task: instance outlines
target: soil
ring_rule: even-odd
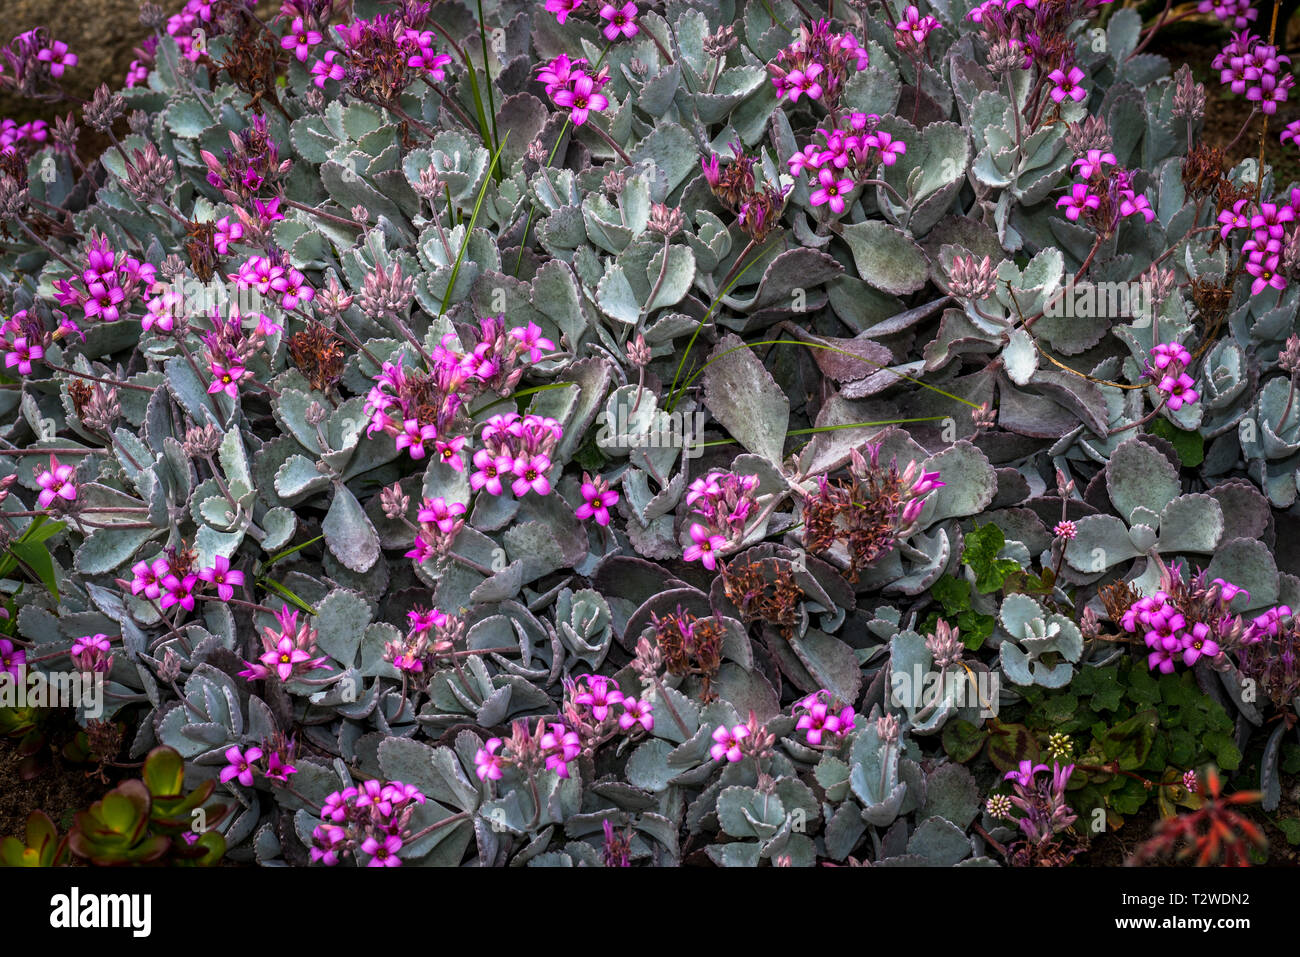
[[[74,814],[100,798],[113,785],[102,783],[94,773],[87,775],[88,765],[72,765],[55,756],[53,765],[32,780],[23,780],[17,770],[22,759],[16,742],[0,739],[0,837],[15,836],[21,839],[29,812],[41,809],[50,816],[62,834],[72,826]]]
[[[139,0],[65,0],[57,4],[46,0],[3,0],[4,19],[0,40],[6,41],[20,33],[41,26],[49,27],[55,39],[66,42],[79,59],[79,64],[65,72],[65,87],[70,94],[86,100],[102,82],[116,90],[124,84],[127,67],[136,57],[132,49],[146,38],[147,32],[138,22]],[[48,104],[18,99],[0,92],[0,117],[11,117],[21,122],[41,117],[51,122],[55,115],[64,115],[71,110],[80,113],[80,109],[72,103]]]

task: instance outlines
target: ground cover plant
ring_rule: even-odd
[[[142,43],[123,85],[78,103],[61,86],[78,53],[39,28],[0,48],[0,85],[48,105],[52,119],[0,125],[0,730],[19,743],[23,776],[88,762],[108,792],[66,822],[37,812],[0,846],[3,864],[631,866],[1080,866],[1122,831],[1137,863],[1279,864],[1297,842],[1300,695],[1297,482],[1300,478],[1300,184],[1278,181],[1274,165],[1300,146],[1300,121],[1282,123],[1294,79],[1276,9],[1242,1],[1141,7],[1087,0],[826,0],[668,0],[662,3],[191,0],[181,9],[141,6]],[[1223,34],[1212,90],[1151,46],[1168,24],[1189,17]],[[1225,93],[1244,122],[1226,148],[1203,138],[1208,98]],[[1257,155],[1226,160],[1243,138]]]

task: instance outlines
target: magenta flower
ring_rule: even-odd
[[[1068,98],[1078,102],[1087,98],[1087,93],[1079,84],[1087,75],[1077,66],[1071,68],[1067,74],[1062,68],[1054,70],[1048,74],[1048,80],[1055,84],[1051,90],[1050,95],[1053,101],[1059,104]]]
[[[1218,655],[1220,650],[1219,646],[1215,640],[1208,625],[1199,622],[1194,624],[1190,632],[1184,635],[1184,664],[1191,666],[1202,656],[1212,658]]]
[[[540,495],[547,495],[550,491],[551,487],[547,474],[552,464],[548,456],[540,453],[529,457],[521,456],[515,459],[512,465],[513,474],[517,476],[512,485],[512,491],[516,497],[521,497],[531,490]]]
[[[383,837],[382,843],[376,836],[369,836],[361,845],[361,850],[371,856],[367,866],[372,867],[392,867],[401,866],[401,861],[398,854],[404,844],[397,835],[390,834]]]
[[[287,784],[289,776],[297,773],[295,767],[284,762],[278,753],[272,752],[268,758],[268,766],[266,772],[266,777]]]
[[[705,568],[711,571],[716,569],[717,560],[715,553],[726,544],[726,540],[723,536],[716,534],[711,534],[706,527],[695,522],[688,531],[694,544],[685,549],[683,557],[686,562],[699,560]]]
[[[78,55],[69,52],[68,44],[61,41],[53,41],[50,46],[41,50],[37,54],[37,60],[50,64],[50,74],[57,79],[62,77],[67,67],[74,66],[79,62]]]
[[[610,489],[603,479],[598,478],[594,481],[584,473],[584,480],[579,491],[585,501],[575,510],[575,517],[584,521],[594,517],[599,526],[609,526],[610,520],[609,509],[620,500],[619,492]]]
[[[523,350],[528,352],[530,362],[535,363],[541,360],[544,354],[555,350],[555,342],[543,336],[541,327],[534,323],[530,322],[525,326],[511,329],[509,335],[519,343]]]
[[[435,442],[435,455],[438,460],[447,465],[457,472],[464,472],[465,464],[462,451],[467,441],[466,437],[460,436],[446,442],[439,440]]]
[[[73,665],[80,671],[94,673],[108,673],[112,668],[111,643],[107,635],[99,633],[80,637],[74,640],[69,653]]]
[[[547,752],[546,767],[556,773],[558,777],[565,778],[569,777],[568,762],[574,759],[581,751],[580,739],[577,733],[569,729],[563,723],[551,723],[550,730],[542,735],[539,742],[542,749]]]
[[[1072,185],[1070,195],[1057,199],[1057,207],[1065,207],[1065,216],[1072,222],[1077,221],[1084,210],[1093,210],[1100,207],[1100,197],[1089,193],[1087,184],[1076,183]]]
[[[713,760],[721,761],[725,758],[728,762],[737,763],[744,757],[740,747],[741,742],[749,735],[749,729],[743,724],[738,724],[733,728],[729,729],[724,725],[718,726],[711,735],[714,742],[709,752]]]
[[[624,698],[616,682],[612,679],[597,675],[588,675],[579,686],[582,690],[574,696],[574,703],[590,707],[593,718],[598,722],[603,722],[608,717],[611,706],[623,702]]]
[[[187,574],[183,578],[173,573],[167,575],[161,582],[163,590],[160,603],[160,607],[164,610],[178,604],[184,609],[191,611],[195,608],[195,598],[193,594],[193,588],[198,579],[195,574]]]
[[[215,394],[223,392],[231,399],[237,399],[239,382],[248,374],[246,369],[237,363],[223,365],[213,360],[210,370],[213,377],[213,381],[207,390],[209,394]]]
[[[627,731],[632,730],[638,724],[648,732],[654,729],[653,705],[648,701],[632,698],[626,698],[623,702],[624,711],[619,718],[620,729]]]
[[[174,330],[175,319],[183,312],[183,296],[171,287],[165,287],[160,295],[151,298],[147,303],[147,312],[141,320],[142,327],[146,332],[151,330],[156,326],[161,332],[170,332]]]
[[[267,651],[258,658],[267,668],[275,672],[281,681],[288,681],[292,675],[296,665],[308,661],[311,657],[305,650],[298,648],[291,637],[286,636],[279,639],[274,649]]]
[[[834,172],[829,168],[823,168],[818,171],[818,181],[821,187],[810,195],[811,205],[816,206],[828,204],[833,212],[838,215],[844,212],[846,205],[845,196],[853,190],[854,184],[852,180],[847,178],[837,178]]]
[[[312,67],[313,83],[319,88],[323,89],[327,80],[342,81],[347,74],[343,62],[339,59],[340,55],[337,51],[331,50],[326,52],[324,58],[315,62]]]
[[[29,375],[32,370],[32,362],[41,359],[44,354],[43,347],[38,343],[30,343],[26,337],[17,337],[5,355],[5,367],[10,368],[16,366],[20,375]]]
[[[635,4],[630,0],[619,9],[607,2],[600,11],[600,18],[610,21],[603,29],[604,36],[611,42],[623,37],[630,38],[640,33],[636,20],[638,10]]]
[[[1096,173],[1104,172],[1106,166],[1117,166],[1117,159],[1114,154],[1097,149],[1091,149],[1086,152],[1085,156],[1077,159],[1072,166],[1078,171],[1078,175],[1084,179],[1091,179]]]
[[[814,100],[821,98],[824,92],[824,88],[818,81],[818,77],[823,73],[824,69],[820,63],[814,63],[801,70],[797,69],[785,74],[783,88],[786,97],[792,102],[796,102],[801,95],[806,95],[809,99]]]
[[[456,531],[459,518],[465,514],[466,506],[462,503],[447,503],[443,497],[439,497],[429,500],[425,500],[417,515],[417,520],[422,524],[428,524],[435,525],[442,534],[451,534]]]
[[[470,477],[470,487],[475,491],[483,489],[492,495],[501,495],[503,491],[502,476],[510,474],[513,469],[513,460],[508,456],[494,456],[485,449],[481,449],[473,455],[473,463],[477,469]]]
[[[253,764],[262,757],[263,752],[260,748],[252,747],[243,752],[237,747],[232,747],[224,753],[229,766],[222,769],[219,779],[224,783],[236,778],[243,786],[252,786],[254,781]]]
[[[306,29],[302,17],[296,17],[293,22],[289,34],[281,38],[281,47],[285,50],[292,50],[299,62],[305,63],[313,47],[320,44],[323,40],[322,34],[315,30]]]
[[[403,428],[395,438],[395,445],[398,450],[408,449],[412,460],[420,460],[426,456],[425,443],[433,441],[437,438],[437,428],[431,424],[421,426],[417,419],[406,419]]]
[[[492,738],[487,741],[484,746],[479,748],[475,755],[476,773],[480,780],[500,780],[503,775],[503,757],[496,754],[503,742],[501,738]]]
[[[221,555],[216,555],[212,567],[203,569],[198,574],[199,578],[216,586],[221,600],[228,601],[233,597],[234,591],[233,586],[243,586],[245,582],[244,572],[231,568],[229,559]]]
[[[595,80],[586,74],[578,74],[574,80],[571,88],[558,90],[553,95],[553,101],[558,106],[570,109],[571,120],[576,127],[585,123],[591,111],[600,111],[606,108],[609,102],[607,97],[597,91]]]
[[[1004,780],[1013,780],[1022,787],[1031,787],[1037,772],[1051,770],[1044,764],[1035,764],[1028,760],[1021,760],[1018,771],[1010,771],[1005,773]]]
[[[583,0],[546,0],[545,7],[546,10],[555,14],[559,24],[564,24],[568,15],[576,10],[581,4]]]
[[[26,651],[17,647],[8,639],[0,637],[0,673],[6,673],[20,679],[22,671],[25,667]]]
[[[41,490],[38,496],[38,504],[40,508],[47,509],[58,499],[73,501],[77,499],[77,486],[74,479],[75,473],[75,466],[68,464],[59,464],[52,454],[49,469],[40,472],[36,477],[38,486]]]

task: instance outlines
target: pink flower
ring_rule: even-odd
[[[847,178],[837,179],[834,172],[829,168],[822,168],[818,173],[818,180],[821,188],[811,194],[810,199],[811,205],[816,206],[828,204],[833,212],[837,214],[842,214],[846,208],[845,196],[853,190],[854,184],[852,180]]]
[[[39,508],[47,509],[58,499],[73,501],[77,499],[77,487],[74,479],[75,473],[75,466],[67,464],[59,464],[53,455],[50,456],[50,468],[41,472],[37,477],[37,484],[41,490],[38,497]]]
[[[210,370],[213,376],[213,381],[208,389],[208,393],[213,394],[224,392],[232,399],[238,398],[238,384],[247,373],[245,369],[237,363],[226,366],[213,361]]]
[[[625,697],[618,689],[617,683],[612,679],[597,675],[586,676],[579,692],[574,698],[574,703],[588,706],[595,721],[602,722],[608,717],[611,705],[622,703]]]
[[[220,780],[224,783],[236,778],[243,786],[252,786],[254,781],[253,769],[252,765],[261,758],[263,753],[260,748],[252,747],[242,753],[238,747],[232,747],[224,753],[228,764],[220,773]]]
[[[322,34],[318,31],[306,29],[302,17],[294,18],[289,34],[281,38],[281,47],[285,50],[292,50],[299,62],[306,63],[312,47],[320,44],[323,40]]]
[[[163,589],[160,603],[160,607],[164,610],[178,604],[187,611],[192,611],[195,606],[195,598],[193,594],[193,588],[198,579],[196,575],[190,573],[183,578],[171,572],[164,578],[161,583]]]
[[[749,730],[744,724],[738,724],[730,730],[724,725],[719,725],[711,735],[715,743],[710,750],[710,754],[713,760],[720,761],[725,758],[728,762],[735,763],[743,759],[743,754],[739,746],[743,739],[749,735]]]
[[[1087,185],[1082,183],[1074,183],[1071,188],[1070,194],[1059,199],[1056,204],[1058,208],[1064,206],[1066,218],[1073,222],[1077,221],[1084,210],[1100,208],[1100,197],[1089,193]]]
[[[699,560],[705,568],[711,571],[716,569],[717,562],[715,552],[726,544],[726,540],[723,536],[709,533],[708,529],[700,524],[696,523],[691,526],[689,533],[693,544],[684,550],[684,560],[689,562]]]
[[[606,108],[609,102],[606,96],[596,91],[595,81],[588,75],[581,73],[576,76],[570,89],[557,90],[553,95],[553,101],[558,106],[571,109],[571,121],[577,127],[585,123],[591,111],[600,111]]]
[[[619,728],[627,732],[639,724],[646,731],[654,730],[653,705],[648,701],[644,701],[633,698],[626,698],[623,702],[624,711],[619,718]]]
[[[451,534],[456,530],[458,518],[466,512],[465,504],[459,503],[447,503],[443,497],[438,497],[424,502],[417,515],[417,520],[422,524],[433,524],[444,534]]]
[[[317,87],[323,89],[327,80],[341,81],[346,77],[346,71],[344,65],[339,59],[340,55],[337,51],[331,50],[325,54],[324,58],[313,64],[311,71],[314,77],[313,82]]]
[[[564,24],[568,15],[576,10],[581,4],[582,0],[546,0],[545,7],[546,10],[555,14],[559,24]]]
[[[473,463],[477,469],[470,477],[470,485],[473,490],[485,489],[490,495],[501,495],[503,491],[502,476],[510,474],[513,469],[513,460],[507,456],[494,456],[485,449],[481,449],[473,455]]]
[[[623,7],[617,8],[607,2],[600,11],[600,17],[611,22],[603,28],[604,37],[611,42],[623,37],[630,38],[639,33],[639,28],[635,21],[638,14],[638,10],[635,4],[629,0]]]
[[[25,667],[25,650],[17,647],[8,639],[0,638],[0,673],[7,673],[19,679]]]
[[[32,361],[41,359],[44,354],[43,347],[38,343],[30,343],[26,337],[18,337],[14,341],[5,357],[5,367],[10,368],[16,365],[21,375],[29,375],[32,371]]]
[[[511,329],[509,334],[511,338],[515,339],[529,355],[529,361],[533,363],[539,362],[545,353],[555,350],[555,345],[553,341],[543,336],[541,327],[530,321],[526,326]]]
[[[610,522],[609,508],[616,504],[620,498],[619,493],[609,488],[603,479],[593,480],[584,473],[584,480],[579,491],[585,501],[574,511],[577,518],[584,521],[594,517],[599,526],[608,526]]]
[[[229,559],[221,555],[216,555],[212,567],[203,569],[198,574],[199,578],[212,584],[216,585],[219,597],[224,601],[228,601],[233,597],[234,591],[233,586],[242,586],[246,583],[243,571],[231,569]]]
[[[512,484],[512,491],[516,497],[523,497],[530,490],[540,495],[547,495],[550,491],[551,487],[547,474],[552,464],[548,456],[540,453],[530,457],[520,456],[513,461],[512,470],[517,477]]]
[[[382,842],[375,836],[368,837],[361,845],[361,850],[371,856],[367,867],[392,867],[401,866],[401,861],[398,854],[403,845],[401,838],[394,834],[384,836]]]
[[[292,675],[296,665],[308,661],[311,656],[304,650],[297,647],[293,639],[287,635],[280,638],[274,649],[268,650],[258,658],[268,669],[273,670],[282,681],[288,681]]]
[[[50,46],[41,50],[37,54],[37,60],[50,64],[50,72],[53,77],[60,79],[63,75],[66,67],[77,65],[79,61],[77,55],[69,52],[68,45],[61,41],[53,41]]]
[[[435,441],[438,432],[434,425],[421,425],[416,419],[408,419],[404,421],[403,429],[395,438],[395,445],[398,450],[408,449],[412,460],[420,460],[426,456],[425,443]]]
[[[1059,104],[1068,98],[1078,102],[1087,99],[1087,92],[1078,84],[1085,78],[1086,74],[1076,66],[1071,68],[1067,74],[1062,68],[1048,73],[1048,80],[1055,84],[1050,93],[1052,100]]]
[[[558,777],[565,778],[569,777],[567,763],[577,757],[581,750],[580,738],[577,733],[568,729],[563,723],[552,723],[549,730],[541,736],[539,744],[545,752],[549,752],[546,757],[546,767],[556,773]]]
[[[480,780],[500,780],[503,775],[503,757],[496,754],[503,742],[501,738],[492,738],[487,741],[484,746],[479,748],[475,755],[476,773]]]
[[[458,472],[463,472],[465,468],[464,459],[461,452],[467,441],[464,436],[452,438],[448,443],[440,440],[435,442],[435,452],[437,459]]]

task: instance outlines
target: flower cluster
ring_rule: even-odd
[[[369,858],[367,867],[401,866],[399,851],[415,837],[409,832],[409,824],[416,807],[426,802],[426,796],[417,788],[399,781],[381,782],[372,778],[359,787],[348,787],[327,797],[321,809],[322,824],[313,829],[310,859],[328,866],[336,865],[345,856],[356,856],[358,851]]]
[[[1145,222],[1153,222],[1155,215],[1146,196],[1136,192],[1133,186],[1134,172],[1117,167],[1115,154],[1099,149],[1089,149],[1073,163],[1073,167],[1081,181],[1073,183],[1065,196],[1058,199],[1056,205],[1064,209],[1065,217],[1073,223],[1082,219],[1103,237],[1109,237],[1117,230],[1122,219],[1131,216],[1141,216]]]
[[[608,98],[600,91],[610,80],[608,69],[604,67],[594,73],[587,73],[588,62],[584,58],[570,59],[567,55],[561,54],[539,68],[538,79],[555,106],[569,111],[569,117],[574,126],[580,126],[586,123],[590,113],[603,111],[609,104]]]
[[[323,88],[326,79],[342,82],[352,92],[388,103],[394,101],[410,84],[419,80],[440,82],[446,79],[445,67],[451,62],[451,56],[435,52],[433,31],[422,29],[430,9],[429,4],[406,4],[400,12],[375,16],[369,19],[358,18],[334,27],[343,52],[331,50],[311,68],[318,88]],[[285,39],[294,39],[295,50],[300,46],[291,32]]]
[[[200,150],[200,154],[208,170],[207,180],[210,185],[221,191],[227,200],[236,205],[244,205],[259,195],[263,189],[274,186],[291,168],[293,162],[288,159],[280,160],[278,146],[269,133],[267,116],[254,114],[252,123],[242,131],[230,134],[231,148],[222,150],[222,158],[218,159],[214,154],[206,150]]]
[[[561,722],[538,719],[535,731],[531,730],[526,721],[520,719],[513,721],[510,736],[505,738],[489,738],[475,754],[476,773],[481,781],[501,780],[507,767],[517,767],[524,775],[531,776],[544,767],[563,779],[569,776],[568,764],[578,756],[582,749],[578,734]]]
[[[654,729],[654,704],[647,697],[639,698],[623,694],[616,679],[588,673],[575,679],[565,679],[565,700],[563,708],[563,718],[576,735],[576,739],[591,749],[619,734],[631,735],[639,730],[648,732]]]
[[[1300,625],[1289,606],[1280,605],[1258,616],[1246,628],[1238,654],[1240,669],[1243,675],[1256,681],[1257,685],[1279,710],[1285,712],[1300,693]]]
[[[435,608],[427,610],[417,606],[408,612],[408,629],[405,637],[386,643],[383,657],[400,671],[414,675],[422,675],[429,671],[438,657],[451,652],[464,631],[464,623],[462,619],[444,613]]]
[[[801,96],[821,103],[827,110],[834,111],[850,73],[866,70],[870,64],[868,52],[850,32],[832,33],[830,20],[820,19],[810,26],[806,23],[800,26],[798,37],[778,54],[775,62],[768,64],[768,71],[779,99],[797,102]]]
[[[755,507],[759,481],[756,475],[741,476],[731,472],[714,471],[691,483],[685,501],[699,521],[693,521],[688,532],[692,544],[686,547],[683,558],[688,562],[699,561],[708,571],[716,570],[719,554],[743,540],[748,521]]]
[[[1055,761],[1050,769],[1045,765],[1022,760],[1017,770],[1007,772],[1003,778],[1012,782],[1012,794],[1008,796],[1010,804],[1022,812],[1017,824],[1024,838],[1024,844],[1012,854],[1015,863],[1065,863],[1072,854],[1062,852],[1054,846],[1054,838],[1077,820],[1077,816],[1065,801],[1065,792],[1075,765],[1062,766]],[[1039,778],[1041,772],[1050,772],[1050,778]]]
[[[443,496],[424,499],[417,514],[418,529],[412,549],[404,555],[412,559],[421,564],[431,558],[445,556],[450,550],[464,525],[465,504],[457,502],[448,503]]]
[[[818,491],[806,499],[804,545],[810,552],[824,552],[841,542],[847,549],[851,582],[856,580],[860,571],[891,551],[896,543],[913,533],[926,500],[933,491],[944,485],[937,472],[927,472],[913,461],[900,473],[894,460],[885,468],[879,461],[880,444],[870,444],[865,458],[856,448],[851,453],[848,481],[831,482],[825,475],[820,477]]]
[[[882,130],[877,129],[880,119],[878,115],[856,112],[848,115],[846,129],[842,130],[834,126],[817,129],[813,135],[821,141],[812,141],[789,159],[788,164],[792,175],[808,174],[813,191],[809,200],[813,206],[827,205],[837,216],[845,211],[847,203],[846,197],[860,184],[870,181],[879,165],[892,166],[906,151],[906,144]]]
[[[65,42],[54,39],[47,28],[40,27],[19,34],[6,46],[0,49],[0,86],[20,96],[57,99],[62,97],[59,83],[68,68],[78,65],[79,59]]]
[[[1220,82],[1234,93],[1245,95],[1247,100],[1258,105],[1258,109],[1269,116],[1276,113],[1278,104],[1285,102],[1295,81],[1289,70],[1290,58],[1278,52],[1277,46],[1268,44],[1260,37],[1245,29],[1233,33],[1231,40],[1214,59],[1212,66],[1220,72]]]
[[[1252,4],[1252,0],[1200,0],[1197,8],[1200,13],[1212,13],[1222,22],[1237,30],[1243,30],[1258,18],[1258,11]]]
[[[207,389],[210,394],[224,393],[232,399],[237,397],[240,383],[254,374],[247,367],[248,361],[265,347],[268,337],[283,330],[281,326],[273,322],[264,314],[241,315],[237,305],[232,304],[224,318],[215,307],[209,318],[212,328],[202,336],[212,381]],[[252,330],[244,330],[244,322],[255,322]]]
[[[1148,649],[1148,667],[1163,673],[1173,673],[1178,659],[1189,667],[1202,657],[1212,659],[1236,644],[1242,636],[1241,620],[1228,609],[1231,603],[1239,594],[1248,597],[1248,592],[1222,579],[1207,582],[1204,571],[1187,580],[1176,566],[1162,569],[1160,589],[1150,596],[1137,599],[1121,616],[1119,624],[1127,633],[1140,635]]]
[[[287,783],[289,777],[298,772],[292,763],[295,744],[277,735],[277,739],[265,748],[253,746],[243,750],[237,747],[231,747],[224,754],[227,764],[220,773],[220,780],[224,783],[235,780],[245,787],[253,786],[256,772],[261,772],[267,779],[283,784]],[[257,765],[264,757],[265,767]]]
[[[264,652],[256,662],[244,661],[246,668],[239,676],[252,680],[266,680],[273,674],[282,682],[288,682],[325,667],[326,657],[317,655],[317,632],[305,619],[299,624],[299,611],[291,609],[286,605],[275,613],[276,626],[264,626],[261,637]]]
[[[827,738],[831,738],[831,743],[837,743],[856,728],[854,709],[851,704],[840,703],[829,690],[821,689],[797,701],[792,709],[799,713],[795,729],[804,731],[807,744],[813,747],[827,746]]]
[[[505,481],[512,475],[511,490],[516,497],[522,497],[531,491],[543,496],[549,494],[551,486],[548,476],[553,464],[551,456],[564,431],[556,420],[531,414],[508,413],[491,417],[484,425],[479,436],[483,447],[474,454],[473,461],[476,470],[470,477],[471,489],[482,489],[493,495],[502,495]]]
[[[1151,351],[1152,361],[1148,376],[1155,381],[1157,390],[1166,397],[1165,403],[1171,410],[1178,411],[1185,405],[1195,403],[1199,397],[1197,392],[1193,389],[1194,381],[1187,372],[1193,358],[1187,349],[1176,343],[1155,345]]]
[[[65,278],[54,281],[55,298],[61,306],[81,308],[86,319],[107,322],[116,321],[150,290],[156,281],[155,267],[123,252],[115,252],[104,235],[92,231],[86,250],[84,268],[71,280]]]
[[[261,296],[274,296],[279,298],[280,305],[286,310],[293,310],[303,303],[312,301],[315,297],[315,292],[301,271],[289,265],[279,255],[265,256],[254,255],[242,262],[236,272],[227,276],[240,290],[254,290]]]
[[[1257,203],[1248,198],[1234,199],[1231,206],[1221,210],[1217,219],[1220,240],[1229,240],[1237,231],[1249,232],[1249,237],[1243,241],[1241,250],[1246,256],[1245,269],[1252,277],[1251,296],[1259,296],[1269,287],[1277,289],[1279,298],[1288,286],[1290,266],[1286,260],[1294,258],[1294,248],[1297,241],[1297,214],[1300,210],[1300,189],[1292,189],[1288,202],[1280,202],[1275,198]]]

